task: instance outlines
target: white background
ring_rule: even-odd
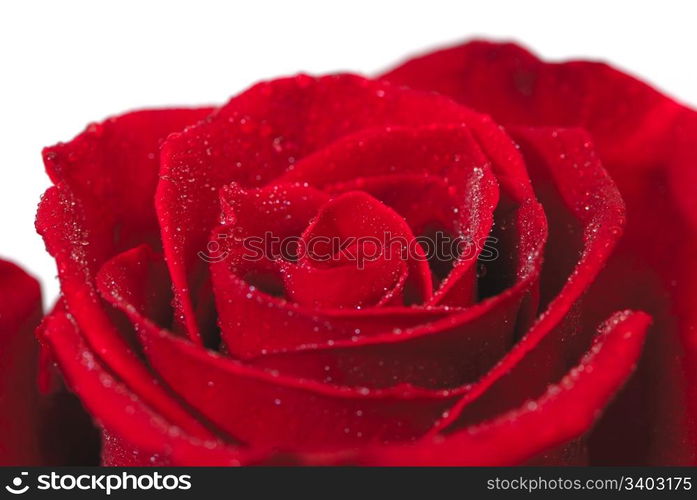
[[[270,2],[255,0],[220,2],[135,1],[103,2],[36,1],[0,2],[0,256],[19,262],[43,281],[47,305],[57,294],[55,267],[33,227],[36,203],[48,184],[40,158],[41,147],[70,139],[88,123],[134,108],[180,104],[219,103],[258,80],[302,71],[316,73],[344,70],[373,74],[414,53],[478,36],[518,40],[547,59],[586,58],[606,60],[650,82],[682,101],[697,106],[697,13],[689,1],[636,2],[620,1],[491,1],[374,1],[313,2],[294,0]]]

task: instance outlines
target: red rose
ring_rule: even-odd
[[[73,141],[45,149],[46,168],[53,181],[40,206],[36,225],[57,262],[63,297],[39,330],[67,381],[103,430],[102,462],[107,465],[296,463],[301,464],[436,464],[601,463],[615,460],[678,463],[695,461],[690,408],[678,413],[682,387],[673,385],[690,367],[690,281],[694,242],[688,233],[691,202],[686,167],[696,131],[692,113],[634,80],[604,66],[579,63],[546,66],[514,47],[474,44],[414,61],[376,81],[350,75],[286,78],[256,85],[218,109],[139,111],[92,125]],[[634,381],[606,414],[594,435],[588,432],[638,362],[650,317],[627,307],[654,313],[656,343],[636,384],[653,382],[649,411],[634,399]],[[626,457],[606,448],[620,418],[623,429],[649,428],[653,439],[671,437],[671,444],[654,442]],[[427,247],[441,235],[457,243],[454,252],[434,256]],[[440,94],[404,88],[402,84],[449,94],[464,105]],[[630,231],[622,237],[627,202]]]
[[[39,286],[35,279],[13,264],[0,260],[0,405],[3,409],[0,413],[0,465],[39,465],[41,461],[38,418],[39,410],[38,394],[36,390],[36,368],[37,350],[33,332],[41,318],[41,296]]]

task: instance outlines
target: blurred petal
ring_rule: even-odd
[[[36,381],[37,367],[37,342],[33,334],[42,314],[40,289],[38,282],[14,264],[0,260],[0,408],[0,465],[8,466],[29,465],[38,465],[42,463],[39,442],[39,395]]]

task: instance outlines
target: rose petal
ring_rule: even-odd
[[[620,237],[624,220],[624,206],[617,189],[593,152],[588,135],[580,130],[525,128],[511,130],[529,166],[534,185],[545,195],[541,198],[547,211],[554,210],[565,213],[563,228],[552,228],[548,253],[576,251],[565,247],[570,243],[563,231],[569,227],[568,220],[574,220],[574,230],[582,234],[583,245],[578,262],[567,274],[564,268],[554,267],[555,261],[551,259],[551,272],[564,271],[565,284],[548,305],[535,324],[500,362],[474,385],[469,393],[462,398],[438,427],[443,428],[454,425],[458,427],[504,412],[541,393],[549,382],[560,377],[578,358],[588,345],[588,330],[583,328],[578,317],[581,301],[607,261]],[[555,191],[559,200],[551,197],[551,191]]]
[[[383,256],[371,257],[376,250],[370,249],[371,260],[362,264],[357,268],[354,263],[323,268],[316,268],[304,262],[294,265],[286,265],[283,272],[284,287],[292,301],[301,305],[317,308],[359,309],[387,304],[401,304],[403,300],[403,293],[408,274],[407,266],[401,261]],[[349,252],[360,255],[365,249],[348,248]]]
[[[115,375],[152,407],[170,421],[195,435],[204,436],[210,434],[193,417],[184,411],[158,383],[123,337],[95,289],[94,278],[99,265],[109,256],[111,240],[110,228],[100,223],[98,210],[87,210],[80,199],[76,198],[64,184],[49,188],[42,199],[37,216],[37,230],[44,238],[48,251],[56,259],[61,286],[67,308],[74,317],[89,345]]]
[[[355,191],[340,195],[325,205],[303,234],[300,243],[301,252],[300,263],[315,264],[314,252],[322,252],[320,245],[309,246],[315,238],[319,240],[336,238],[341,242],[356,240],[356,256],[346,255],[353,266],[357,267],[364,263],[354,261],[354,259],[370,258],[372,252],[363,245],[368,240],[375,244],[384,258],[383,264],[392,263],[385,270],[398,271],[400,261],[407,266],[407,282],[405,286],[410,287],[413,304],[427,301],[432,293],[431,273],[422,247],[416,243],[410,227],[406,223],[398,214],[366,193],[359,191]],[[390,237],[394,238],[395,244],[390,240],[385,241]],[[331,245],[324,245],[331,251]]]
[[[155,412],[106,369],[97,356],[84,341],[71,317],[58,307],[48,316],[41,331],[42,339],[48,343],[70,388],[78,394],[85,406],[104,430],[105,436],[102,458],[104,465],[239,465],[252,459],[253,455],[239,450],[218,440],[211,438],[204,440],[192,435]]]
[[[37,344],[33,332],[41,316],[41,295],[38,282],[14,264],[0,259],[0,404],[2,408],[0,415],[0,465],[37,465],[42,462],[38,439],[39,397],[36,379]]]
[[[66,301],[78,323],[82,323],[89,343],[101,355],[109,351],[109,366],[146,400],[175,421],[192,430],[201,426],[175,406],[155,383],[124,341],[97,297],[93,279],[98,267],[119,249],[137,242],[157,240],[157,229],[154,210],[143,212],[144,207],[151,206],[158,170],[160,142],[170,133],[183,128],[208,114],[211,108],[138,111],[110,119],[101,124],[93,125],[71,142],[45,149],[44,156],[47,171],[58,187],[48,189],[37,214],[37,229],[44,237],[48,250],[56,259]]]
[[[494,466],[517,465],[587,432],[600,415],[600,408],[604,408],[635,368],[650,320],[646,314],[625,312],[616,314],[601,326],[592,347],[579,363],[555,384],[549,386],[545,394],[534,400],[530,400],[519,408],[450,435],[424,439],[413,444],[376,447],[341,454],[306,456],[304,462],[310,464],[350,464],[392,466]]]
[[[152,200],[158,178],[159,166],[159,150],[161,143],[170,133],[179,131],[209,115],[213,108],[194,109],[168,109],[136,111],[108,119],[101,123],[93,123],[83,132],[70,141],[45,148],[43,154],[46,170],[54,184],[66,184],[77,197],[99,210],[103,224],[113,225],[118,234],[114,234],[114,242],[119,248],[124,249],[144,241],[157,241],[158,227]]]

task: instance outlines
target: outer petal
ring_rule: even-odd
[[[114,322],[113,316],[99,297],[94,284],[94,278],[99,265],[108,257],[111,250],[109,228],[99,224],[99,215],[85,209],[82,203],[63,184],[49,189],[42,199],[37,216],[37,229],[44,237],[49,252],[56,258],[61,286],[67,308],[74,317],[91,349],[99,356],[103,357],[104,362],[115,375],[150,405],[174,423],[199,436],[205,436],[209,433],[167,393],[142,363],[137,354]]]
[[[355,453],[305,457],[305,462],[315,464],[342,463],[357,463],[363,465],[420,466],[490,466],[517,465],[586,433],[600,414],[599,408],[604,408],[635,368],[650,320],[644,313],[616,313],[603,325],[591,349],[568,374],[549,387],[546,394],[535,400],[530,400],[518,409],[447,436],[438,436],[407,445],[390,446],[361,450]]]
[[[414,88],[440,92],[472,108],[489,114],[498,122],[505,125],[514,124],[538,126],[551,125],[568,127],[581,126],[589,130],[603,159],[619,160],[626,168],[633,169],[648,162],[647,154],[654,155],[661,147],[662,135],[670,129],[681,107],[641,82],[604,64],[580,61],[557,64],[544,63],[521,47],[510,43],[472,42],[416,58],[383,75],[384,79]]]
[[[0,465],[41,465],[41,458],[39,446],[39,409],[38,402],[39,396],[36,381],[37,344],[33,332],[41,316],[41,296],[38,282],[14,264],[0,260],[0,409]]]
[[[40,332],[43,340],[48,343],[70,388],[76,392],[105,433],[102,454],[103,465],[239,465],[252,459],[250,455],[216,439],[202,440],[189,434],[154,411],[109,372],[85,342],[73,320],[59,305],[47,318]]]
[[[417,88],[440,91],[469,106],[492,115],[501,124],[582,126],[589,131],[598,148],[601,159],[617,184],[627,204],[629,225],[614,257],[589,294],[584,315],[594,322],[618,307],[642,308],[655,316],[654,331],[636,377],[599,426],[596,439],[591,439],[591,454],[596,463],[618,463],[697,464],[697,312],[694,307],[697,294],[697,226],[695,168],[697,161],[697,113],[680,105],[633,78],[603,64],[579,62],[548,65],[516,45],[475,42],[417,58],[385,75],[386,79]]]
[[[43,154],[47,173],[55,184],[64,183],[80,198],[94,207],[103,218],[102,223],[113,225],[118,234],[114,234],[114,243],[126,248],[143,241],[151,241],[157,237],[158,231],[152,199],[158,177],[160,144],[170,133],[180,131],[203,118],[211,112],[212,108],[170,109],[136,111],[108,119],[101,123],[93,123],[83,132],[70,141],[45,148]]]
[[[207,433],[197,422],[176,406],[146,370],[112,321],[111,313],[98,298],[93,280],[99,266],[118,250],[145,241],[157,243],[158,235],[154,211],[143,207],[152,207],[152,199],[157,179],[160,143],[171,132],[180,130],[209,113],[209,107],[193,110],[177,109],[134,112],[91,126],[71,142],[45,149],[44,158],[48,173],[57,185],[46,192],[37,215],[37,229],[44,238],[49,252],[56,258],[61,285],[67,306],[83,329],[88,342],[99,356],[107,352],[109,368],[144,399],[181,426],[193,432]]]
[[[553,289],[553,299],[545,303],[546,309],[532,327],[495,367],[479,380],[442,421],[439,428],[460,427],[508,411],[525,400],[541,394],[550,381],[557,379],[573,365],[588,347],[591,332],[581,324],[579,313],[584,296],[609,258],[620,236],[624,220],[624,205],[616,188],[596,157],[585,132],[577,130],[531,128],[511,130],[529,166],[532,178],[547,212],[552,214],[543,281],[549,287],[551,282],[561,282],[562,286]],[[567,255],[579,256],[569,269]],[[580,247],[576,247],[575,241],[577,234],[580,238]]]

